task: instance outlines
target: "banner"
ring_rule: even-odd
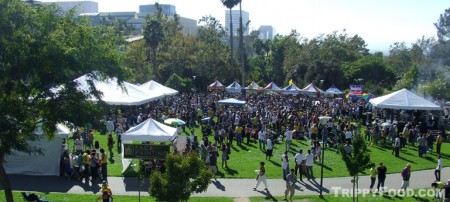
[[[129,158],[150,159],[165,159],[166,155],[170,152],[170,146],[168,145],[159,145],[139,144],[124,144],[124,158]]]
[[[361,85],[350,85],[350,94],[354,94],[361,95],[363,91],[363,86]]]

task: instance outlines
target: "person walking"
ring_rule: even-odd
[[[296,178],[295,171],[294,169],[290,169],[290,173],[286,176],[286,187],[284,200],[287,200],[287,195],[290,194],[290,201],[292,201],[293,196],[295,192],[295,188]]]
[[[314,179],[313,172],[314,155],[310,152],[312,151],[310,150],[307,151],[308,153],[305,158],[306,158],[306,171],[308,178],[308,180]]]
[[[268,191],[267,180],[265,173],[265,166],[264,168],[265,163],[264,162],[260,162],[260,168],[258,172],[257,181],[253,189],[255,191],[256,191],[260,183],[263,182],[265,188],[264,190]]]
[[[112,159],[114,155],[113,153],[113,149],[115,141],[114,140],[111,133],[110,135],[109,133],[107,141],[107,145],[109,152],[111,160]]]
[[[402,179],[402,184],[400,189],[403,189],[405,192],[408,186],[409,186],[409,182],[411,174],[411,165],[409,162],[403,170],[402,170],[401,174],[403,181]]]
[[[380,192],[380,191],[383,192],[384,183],[386,178],[387,168],[381,161],[377,170],[378,182],[377,187],[377,191]]]
[[[282,163],[283,176],[283,180],[286,180],[286,177],[289,173],[289,164],[288,151],[285,151],[283,155],[282,153],[281,159]]]
[[[210,170],[213,174],[215,180],[217,180],[216,176],[217,170],[217,151],[214,151],[214,150],[209,153],[209,168]]]
[[[434,173],[435,175],[436,181],[440,181],[441,177],[441,174],[442,164],[443,166],[441,156],[439,153],[437,156],[438,160],[437,161],[437,166]]]
[[[103,180],[107,180],[107,155],[104,149],[102,147],[100,150],[101,155],[100,153],[100,157],[101,173],[102,176],[101,176]]]
[[[305,160],[305,156],[302,154],[303,152],[302,148],[301,150],[300,148],[299,153],[297,153],[294,157],[296,165],[295,166],[295,173],[293,174],[297,174],[297,170],[299,174],[299,177],[300,181],[303,181],[302,178],[304,170],[303,169],[303,165],[304,167],[303,161]]]
[[[375,163],[373,163],[371,164],[370,173],[370,181],[371,179],[370,188],[370,192],[372,192],[376,179],[377,173],[377,169],[375,167]]]

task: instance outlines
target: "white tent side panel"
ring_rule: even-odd
[[[44,138],[33,143],[32,144],[39,147],[43,149],[43,155],[22,153],[24,152],[13,151],[10,155],[5,157],[4,167],[7,174],[39,175],[40,176],[59,176],[60,172],[60,158],[62,151],[62,144],[63,138],[57,136],[52,140],[48,140]]]

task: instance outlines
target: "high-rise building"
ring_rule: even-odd
[[[269,25],[261,25],[258,30],[259,32],[259,38],[262,40],[269,40],[273,39],[273,38],[275,31],[273,27]]]
[[[174,5],[164,4],[159,4],[159,5],[161,8],[162,14],[166,16],[172,16],[176,14],[176,10]],[[139,13],[146,14],[153,14],[157,12],[157,10],[155,4],[151,4],[149,5],[140,5],[139,8]]]
[[[76,9],[76,13],[78,14],[83,13],[98,13],[98,3],[93,1],[61,1],[49,2],[45,2],[35,1],[34,4],[55,4],[59,7],[64,11],[67,11],[74,8]]]
[[[232,23],[233,31],[232,29],[234,37],[239,35],[240,23],[240,11],[238,10],[231,10]],[[243,10],[242,11],[242,24],[244,28],[243,31],[243,35],[246,36],[248,35],[249,31],[248,25],[249,19],[249,13]],[[229,36],[230,34],[230,10],[226,10],[225,13],[225,26],[226,32]]]

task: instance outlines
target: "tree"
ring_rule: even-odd
[[[151,49],[152,55],[151,53],[151,58],[153,70],[154,79],[155,81],[159,81],[157,61],[157,50],[159,45],[162,41],[164,38],[163,26],[161,22],[155,16],[149,17],[151,16],[147,16],[145,20],[144,29],[144,38],[146,43]],[[150,58],[150,53],[147,53],[148,62]]]
[[[396,88],[397,90],[405,88],[407,89],[411,89],[418,84],[418,81],[419,73],[417,64],[414,63],[410,69],[406,72],[402,79],[397,81]]]
[[[233,29],[232,12],[232,8],[239,4],[241,0],[221,0],[222,4],[227,8],[229,9],[230,24],[230,28],[229,32],[230,36],[230,48],[231,52],[230,57],[230,63],[231,65],[234,64],[233,55],[234,57],[233,53],[234,49],[233,44]]]
[[[187,201],[192,193],[198,193],[206,191],[211,179],[213,175],[208,169],[205,164],[196,153],[190,153],[185,156],[177,154],[168,154],[165,161],[166,169],[164,173],[158,172],[151,175],[150,182],[149,194],[154,197],[159,201]]]
[[[363,136],[359,133],[355,133],[352,138],[351,144],[352,146],[352,152],[347,153],[345,146],[340,146],[339,150],[342,156],[342,160],[344,161],[346,166],[349,173],[353,178],[352,180],[353,188],[353,201],[355,201],[355,196],[357,197],[354,190],[358,189],[358,176],[359,172],[362,172],[370,166],[370,154]],[[361,127],[362,126],[358,126],[357,131],[360,131]]]
[[[77,18],[74,11],[64,12],[53,6],[23,4],[20,0],[0,0],[0,67],[2,74],[0,81],[0,135],[0,182],[5,191],[6,201],[13,202],[12,192],[8,177],[3,166],[5,156],[10,154],[14,150],[30,153],[40,153],[40,148],[32,147],[30,142],[38,138],[34,133],[38,124],[42,126],[45,136],[50,139],[54,137],[57,123],[67,122],[74,126],[83,125],[88,117],[95,119],[98,114],[93,103],[85,100],[91,95],[98,97],[102,94],[91,85],[89,92],[82,92],[77,89],[77,84],[74,79],[86,74],[90,77],[100,77],[115,76],[120,83],[127,75],[125,69],[121,66],[122,58],[119,49],[124,43],[123,39],[115,34],[113,28],[101,26],[93,28],[86,19]],[[62,85],[65,87],[55,91],[55,87]]]
[[[352,62],[348,62],[343,64],[344,72],[344,76],[348,81],[352,81],[356,79],[364,79],[365,82],[370,82],[385,87],[390,87],[394,84],[396,76],[393,70],[384,64],[382,56],[378,55],[371,55],[369,56],[365,56],[360,59]]]

